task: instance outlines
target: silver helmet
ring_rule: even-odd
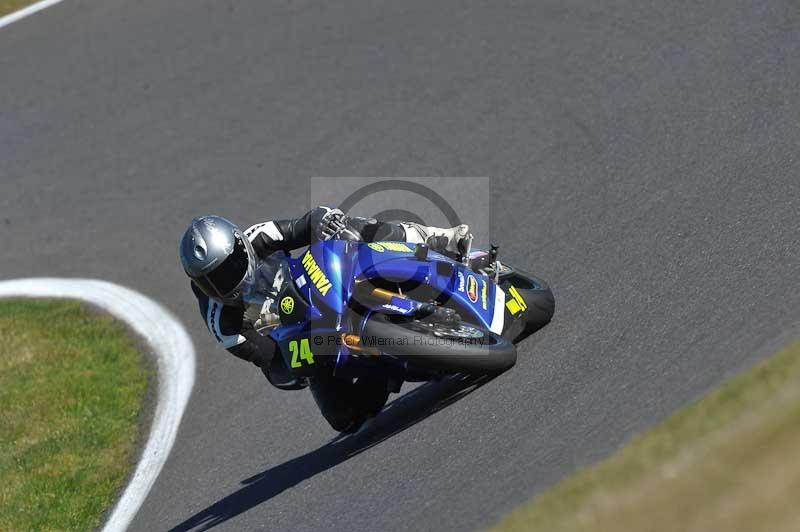
[[[194,219],[182,237],[179,248],[180,257],[185,272],[202,291],[210,297],[219,299],[227,303],[235,303],[241,299],[242,287],[246,280],[252,278],[255,265],[255,254],[249,240],[236,225],[224,218],[217,216],[205,216]]]

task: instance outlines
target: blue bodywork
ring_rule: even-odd
[[[366,317],[352,313],[350,303],[357,282],[374,279],[403,284],[431,286],[439,301],[457,309],[463,320],[490,329],[495,315],[495,297],[497,288],[492,280],[441,254],[431,251],[421,260],[414,256],[415,244],[399,242],[384,242],[368,243],[333,240],[314,243],[298,258],[286,258],[295,288],[307,305],[303,321],[278,327],[269,334],[279,345],[289,367],[298,375],[309,375],[317,371],[321,359],[326,356],[332,363],[336,372],[352,369],[367,357],[351,357],[351,351],[340,338],[345,332],[360,335]],[[408,298],[395,297],[389,303],[379,304],[367,309],[366,316],[374,312],[390,314],[413,315],[421,303]],[[381,361],[373,371],[385,371],[391,369],[392,357],[380,357]]]

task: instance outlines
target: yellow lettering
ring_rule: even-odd
[[[382,242],[381,244],[383,247],[392,251],[401,252],[411,252],[412,250],[405,244],[397,242]]]
[[[309,251],[307,251],[302,260],[302,263],[312,283],[323,296],[325,296],[331,288],[332,284],[318,265]]]
[[[320,269],[315,265],[312,269],[309,270],[309,276],[313,283],[319,288],[320,280],[324,278],[324,275]]]
[[[515,315],[521,311],[527,310],[527,304],[514,286],[510,286],[508,290],[509,294],[511,295],[512,299],[506,302],[506,306],[511,314]]]

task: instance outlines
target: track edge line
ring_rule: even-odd
[[[64,0],[41,0],[30,5],[8,14],[0,17],[0,28],[4,27],[16,22],[47,8],[59,3]]]
[[[0,298],[14,297],[76,299],[98,306],[126,324],[148,344],[157,361],[157,398],[149,433],[133,473],[102,529],[105,532],[118,532],[127,528],[145,500],[163,467],[174,444],[180,424],[194,384],[196,359],[194,347],[188,333],[178,320],[158,303],[144,295],[123,286],[100,280],[53,278],[29,278],[0,281]]]

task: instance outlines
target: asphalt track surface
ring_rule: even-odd
[[[131,529],[452,530],[483,526],[578,467],[606,456],[632,436],[797,334],[800,321],[800,128],[800,6],[795,2],[499,2],[269,2],[70,0],[0,31],[0,271],[3,278],[37,275],[97,277],[129,286],[157,299],[185,320],[200,353],[197,383],[173,453]],[[553,285],[558,306],[553,324],[522,344],[516,368],[477,388],[449,382],[408,392],[359,437],[336,441],[306,393],[281,392],[266,386],[259,372],[219,350],[204,329],[176,258],[176,241],[193,214],[217,211],[244,222],[294,215],[308,207],[308,177],[316,175],[484,175],[492,177],[491,232],[507,261],[538,272]]]

